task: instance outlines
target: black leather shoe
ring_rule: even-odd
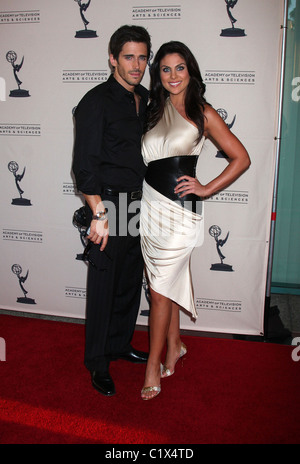
[[[147,353],[131,348],[129,351],[112,356],[112,360],[122,359],[130,362],[138,364],[141,363],[147,363],[148,357],[148,353]]]
[[[92,384],[95,389],[102,394],[106,396],[112,396],[116,394],[114,383],[109,373],[104,373],[97,371],[93,371],[91,374],[92,380]]]

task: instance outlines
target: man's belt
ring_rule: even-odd
[[[107,187],[102,189],[102,193],[113,196],[119,196],[119,194],[126,194],[130,200],[140,200],[142,196],[142,190],[139,190],[127,192],[121,191]]]

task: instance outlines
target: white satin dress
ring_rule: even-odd
[[[144,180],[140,220],[141,247],[145,263],[146,272],[150,287],[156,292],[169,298],[190,313],[195,320],[197,316],[194,300],[192,281],[190,269],[190,259],[193,248],[202,244],[203,240],[203,214],[196,214],[158,192]],[[204,136],[197,144],[198,129],[179,114],[169,99],[167,99],[163,117],[155,127],[145,134],[142,143],[142,154],[146,165],[152,161],[167,157],[193,155],[199,155],[204,143]]]

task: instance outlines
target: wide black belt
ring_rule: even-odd
[[[132,200],[140,200],[142,196],[142,190],[128,191],[123,191],[107,187],[108,188],[103,188],[101,193],[103,193],[110,196],[118,196],[121,194],[126,194],[129,199]]]
[[[187,194],[182,197],[178,194],[174,193],[174,189],[178,184],[177,179],[182,176],[186,175],[192,177],[196,177],[196,168],[198,156],[190,155],[181,156],[169,157],[152,161],[148,164],[148,168],[146,174],[145,179],[148,184],[160,193],[168,198],[181,204],[181,206],[186,208],[194,212],[198,212],[199,208],[197,208],[197,202],[201,201],[197,195],[193,194]]]

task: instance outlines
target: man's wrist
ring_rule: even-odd
[[[108,209],[106,208],[102,211],[97,212],[94,216],[93,214],[92,219],[94,220],[103,220],[107,219],[107,215]]]

